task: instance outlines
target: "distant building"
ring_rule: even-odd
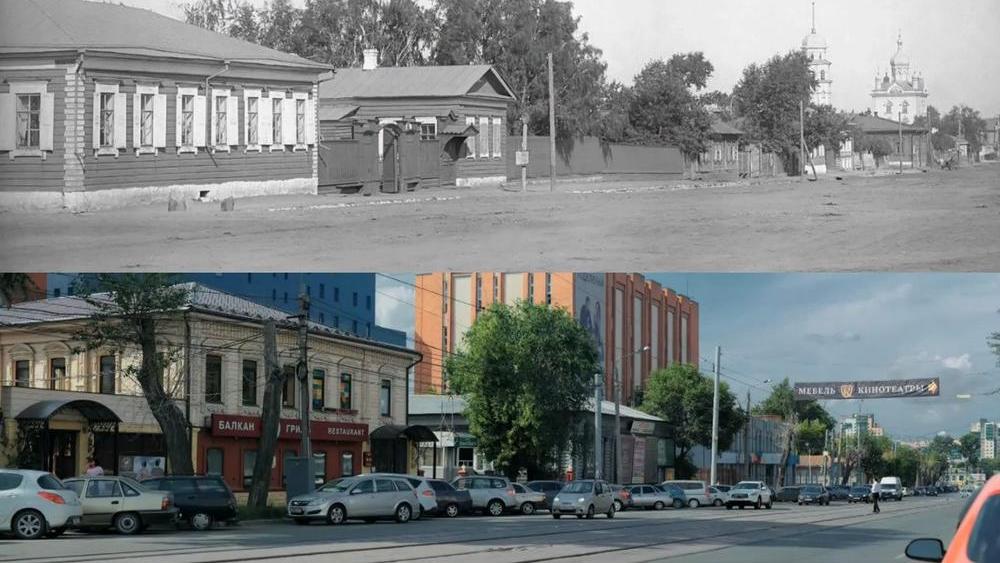
[[[857,437],[859,430],[862,436],[868,435],[881,435],[881,433],[875,434],[875,428],[881,430],[875,422],[873,414],[859,414],[844,418],[841,424],[841,430],[843,435],[849,437]]]
[[[832,81],[831,68],[832,64],[829,60],[827,54],[827,41],[816,32],[815,2],[812,4],[812,28],[810,33],[802,39],[802,49],[808,60],[809,69],[818,84],[812,94],[811,103],[815,105],[832,105]]]
[[[778,415],[751,416],[748,437],[746,427],[734,435],[730,446],[727,450],[720,452],[717,462],[717,482],[733,484],[742,480],[761,480],[773,486],[778,487],[795,482],[794,469],[797,463],[797,455],[790,453],[787,463],[788,469],[785,473],[785,483],[777,483],[777,476],[783,453],[783,444],[789,429],[789,424],[783,421]],[[711,454],[710,448],[696,444],[690,451],[689,458],[698,469],[698,477],[708,482],[710,476]]]
[[[928,95],[923,76],[911,68],[910,56],[904,51],[900,32],[897,42],[897,50],[890,60],[890,70],[881,77],[876,76],[874,88],[871,92],[871,104],[870,109],[875,115],[909,124],[913,124],[916,117],[926,116]]]
[[[998,427],[1000,423],[996,422],[986,422],[982,424],[982,430],[980,433],[980,459],[998,459],[998,449],[997,445],[998,439]]]
[[[927,165],[931,160],[930,132],[924,128],[874,115],[864,114],[849,115],[849,125],[862,132],[867,139],[884,139],[892,148],[892,152],[877,162],[872,154],[867,152],[862,154],[855,152],[841,153],[838,162],[844,169],[860,169],[871,170],[877,166],[915,168]],[[858,149],[852,144],[851,149]]]

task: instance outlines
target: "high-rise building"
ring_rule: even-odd
[[[611,397],[617,369],[623,403],[637,403],[650,372],[674,363],[699,364],[699,326],[698,303],[638,274],[612,273],[513,272],[447,272],[416,275],[415,306],[415,347],[425,358],[416,368],[414,389],[416,393],[441,393],[446,387],[442,368],[445,357],[461,348],[463,335],[471,327],[479,312],[494,303],[514,304],[517,300],[529,300],[567,309],[594,338],[597,345],[599,363],[604,371],[607,397]]]
[[[832,63],[827,59],[827,40],[817,33],[816,24],[815,1],[812,5],[812,28],[810,33],[802,39],[802,49],[807,58],[810,71],[817,82],[817,88],[813,91],[811,100],[814,105],[832,105],[832,80],[831,69]]]
[[[998,427],[1000,423],[996,422],[984,422],[981,427],[980,438],[980,459],[997,459],[998,455]]]
[[[883,435],[883,429],[875,423],[874,414],[858,414],[845,418],[841,424],[842,435],[855,438],[860,430],[862,436],[868,435],[877,436]]]

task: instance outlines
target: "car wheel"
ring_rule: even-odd
[[[409,522],[412,516],[412,511],[410,507],[407,503],[401,503],[396,509],[395,514],[395,518],[396,522],[401,523],[405,523]]]
[[[762,504],[760,498],[758,497],[754,505],[754,509],[757,510],[759,510],[760,509]]]
[[[656,501],[653,506],[654,511],[655,510],[661,510],[665,507],[664,503],[660,501]]]
[[[799,501],[798,504],[800,506],[804,505],[803,504],[803,502]]]
[[[488,503],[487,507],[487,511],[491,516],[498,517],[502,515],[504,511],[505,507],[503,503],[499,500],[493,500]]]
[[[117,532],[124,535],[134,534],[140,531],[142,524],[138,514],[130,512],[126,512],[117,515],[114,519],[113,525]]]
[[[769,500],[765,505],[765,508],[769,510],[771,509],[773,505],[773,501]]]
[[[614,504],[615,511],[619,512],[623,510],[623,505],[621,501],[617,500],[615,500],[613,504]]]
[[[526,502],[521,505],[520,510],[522,514],[527,515],[532,515],[535,511],[535,507],[533,503],[529,502]]]
[[[12,528],[15,534],[19,539],[28,540],[37,539],[43,536],[47,533],[47,523],[43,515],[39,512],[35,510],[25,510],[17,515],[12,522]]]
[[[613,504],[609,507],[609,511],[606,514],[607,518],[611,519],[615,517],[615,513],[617,512],[615,503],[611,503]]]
[[[595,507],[592,505],[590,505],[587,510],[586,517],[588,519],[593,519],[595,514]]]
[[[213,519],[210,514],[203,512],[197,512],[191,516],[190,521],[192,528],[198,531],[204,531],[210,529],[213,523]]]
[[[560,519],[561,515],[559,514],[552,514],[553,519]]]
[[[456,504],[452,503],[447,505],[444,512],[446,516],[450,518],[456,518],[459,514],[459,508]]]
[[[672,506],[676,509],[682,508],[684,505],[683,501],[680,499],[674,499],[672,503]]]
[[[340,525],[346,520],[346,513],[345,508],[341,505],[337,504],[330,507],[327,514],[327,520],[330,525]]]
[[[583,515],[578,514],[578,515],[575,516],[579,519],[583,519]]]
[[[713,503],[714,506],[718,507],[723,505],[723,501],[722,503],[721,499],[716,499]]]
[[[700,502],[696,499],[690,499],[687,505],[691,508],[696,508],[700,507]]]

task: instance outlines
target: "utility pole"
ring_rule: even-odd
[[[528,142],[527,138],[528,134],[528,115],[526,112],[522,117],[522,134],[521,151],[526,154],[528,150]],[[521,165],[521,191],[526,192],[527,169],[527,165]]]
[[[719,395],[721,347],[717,345],[714,369],[714,385],[713,404],[712,427],[711,455],[710,478],[710,484],[713,485],[717,483],[717,467],[718,445],[719,419]]]
[[[595,441],[594,445],[595,457],[595,479],[603,479],[603,447],[602,420],[603,378],[601,373],[594,374],[595,383],[594,387],[595,413]]]
[[[308,481],[308,490],[312,491],[314,487],[312,464],[312,454],[310,436],[310,409],[312,397],[311,383],[308,371],[307,359],[308,355],[307,342],[309,306],[309,297],[306,293],[304,274],[300,274],[300,290],[299,299],[300,309],[298,317],[298,338],[299,356],[297,377],[300,383],[300,418],[301,440],[301,456],[306,459],[311,472]]]
[[[547,54],[548,72],[549,108],[549,126],[550,148],[550,191],[554,191],[555,184],[556,164],[556,138],[554,86],[553,56],[551,52]]]
[[[621,460],[621,442],[620,438],[621,432],[620,405],[620,373],[618,363],[615,361],[615,367],[613,387],[613,392],[615,407],[615,431],[614,435],[615,455],[615,465],[614,482],[621,482],[621,469],[622,465]]]
[[[801,156],[800,171],[800,182],[805,181],[805,167],[804,169],[806,154],[804,136],[804,102],[800,100],[800,152]]]
[[[746,470],[746,479],[751,481],[751,460],[749,448],[752,419],[751,410],[751,393],[748,387],[747,394],[747,411],[746,426],[744,430],[744,450]]]

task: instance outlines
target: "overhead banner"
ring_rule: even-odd
[[[873,381],[798,383],[794,385],[795,400],[866,399],[927,397],[937,397],[940,392],[940,383],[938,378]]]

